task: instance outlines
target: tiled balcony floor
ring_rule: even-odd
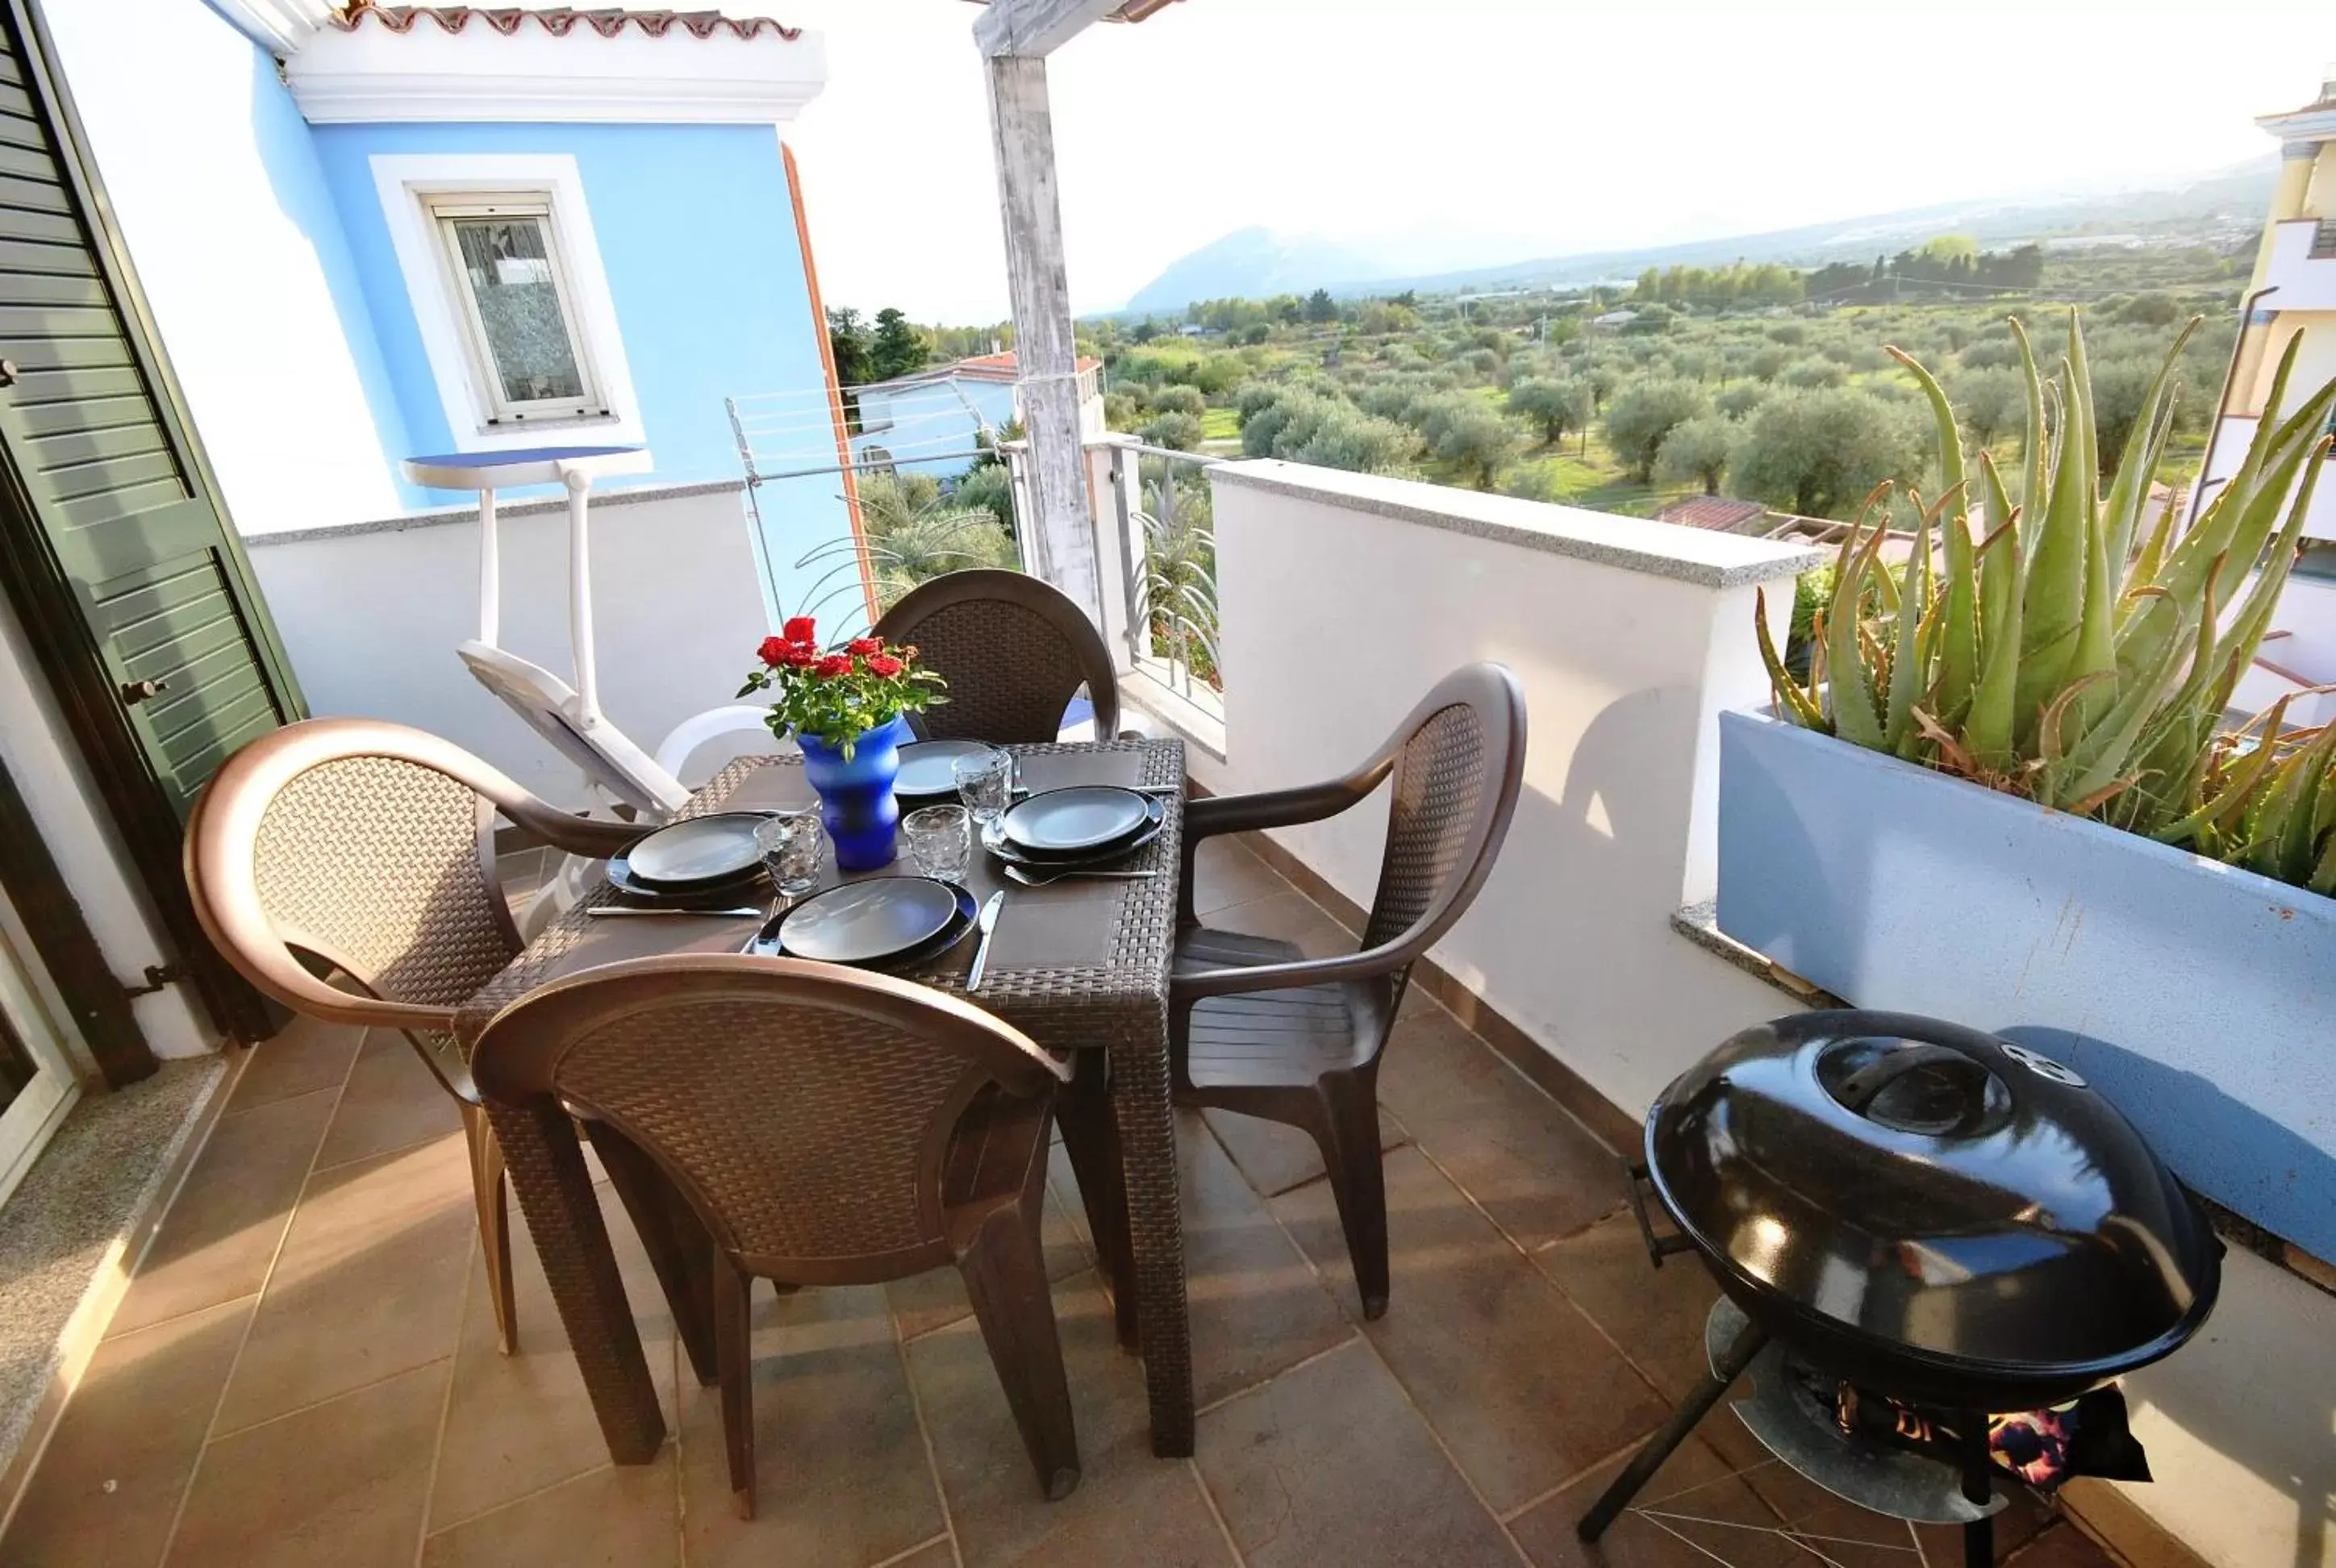
[[[1573,1540],[1572,1520],[1694,1376],[1710,1285],[1693,1265],[1648,1268],[1611,1154],[1432,1001],[1414,993],[1383,1070],[1394,1278],[1389,1314],[1363,1324],[1328,1189],[1302,1137],[1260,1123],[1188,1118],[1182,1147],[1200,1430],[1193,1461],[1150,1456],[1140,1364],[1116,1349],[1066,1164],[1057,1158],[1051,1254],[1085,1472],[1064,1504],[1042,1502],[953,1272],[878,1288],[756,1295],[760,1518],[730,1515],[716,1398],[686,1376],[653,1280],[618,1205],[608,1209],[676,1437],[653,1466],[609,1467],[530,1248],[517,1245],[522,1355],[496,1355],[455,1115],[399,1037],[298,1027],[258,1048],[50,1447],[0,1551],[8,1564],[586,1564],[756,1563],[803,1568],[1046,1563],[1783,1564],[1896,1568],[1961,1562],[1959,1542],[1836,1505],[1762,1457],[1731,1417],[1716,1416],[1642,1495],[1659,1517],[1627,1515],[1595,1553]],[[1216,925],[1289,937],[1319,952],[1347,939],[1327,915],[1243,849],[1205,856],[1202,902]],[[2075,1568],[2107,1561],[2072,1524],[2020,1508],[2000,1533],[2005,1552],[2030,1568]],[[1769,1532],[1789,1522],[1809,1532],[1806,1548]]]

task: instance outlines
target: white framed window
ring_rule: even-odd
[[[565,154],[375,154],[369,164],[454,451],[487,451],[582,441],[596,444],[648,444],[577,161]]]
[[[550,191],[496,193],[439,193],[423,202],[435,231],[459,308],[472,376],[491,424],[603,418],[608,414],[578,314],[553,217],[553,198]]]

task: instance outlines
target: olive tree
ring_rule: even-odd
[[[1707,412],[1709,404],[1702,389],[1694,383],[1673,378],[1647,378],[1627,384],[1611,399],[1606,414],[1606,441],[1637,480],[1647,482],[1662,442],[1674,427]]]
[[[1920,477],[1925,456],[1925,420],[1917,405],[1878,397],[1862,389],[1847,387],[1782,391],[1763,403],[1748,418],[1730,462],[1734,490],[1805,516],[1842,519],[1877,484],[1887,478],[1911,482]]]
[[[1950,385],[1951,396],[1959,410],[1964,429],[1979,447],[1991,446],[2000,436],[2020,426],[2025,418],[2026,381],[2022,375],[2008,368],[1990,366],[1955,374]]]
[[[1737,431],[1733,422],[1714,413],[1691,418],[1673,427],[1660,443],[1655,464],[1655,476],[1668,483],[1682,484],[1699,482],[1707,495],[1717,495],[1730,459]]]
[[[1591,414],[1591,390],[1583,383],[1569,378],[1537,377],[1518,382],[1507,394],[1507,408],[1535,424],[1542,431],[1544,443],[1555,446],[1569,431],[1584,429]]]

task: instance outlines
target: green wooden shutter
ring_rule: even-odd
[[[200,787],[235,748],[301,714],[297,688],[181,406],[57,77],[45,62],[36,13],[26,0],[7,0],[0,45],[0,530],[7,533],[9,588],[157,906],[221,1027],[250,1034],[253,999],[200,937],[179,872],[178,833]],[[252,322],[256,342],[271,327]]]

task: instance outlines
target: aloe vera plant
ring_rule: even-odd
[[[1799,725],[2324,892],[2336,895],[2336,726],[2296,733],[2282,726],[2286,703],[2229,733],[2221,721],[2268,628],[2324,463],[2336,380],[2316,390],[2283,418],[2261,420],[2243,462],[2186,531],[2167,505],[2152,517],[2147,496],[2172,428],[2172,372],[2196,318],[2176,338],[2147,393],[2105,492],[2081,326],[2072,309],[2057,375],[2045,377],[2020,323],[2012,322],[2028,384],[2023,456],[2008,481],[1985,450],[1968,463],[1953,408],[1937,380],[1908,354],[1889,350],[1920,385],[1938,424],[1940,491],[1934,499],[1887,483],[1870,495],[1840,549],[1830,598],[1813,628],[1810,679],[1796,679],[1776,652],[1761,604],[1757,637],[1783,716]],[[2290,338],[2265,406],[2282,409],[2301,336]],[[1912,544],[1903,578],[1881,561],[1886,539]]]

